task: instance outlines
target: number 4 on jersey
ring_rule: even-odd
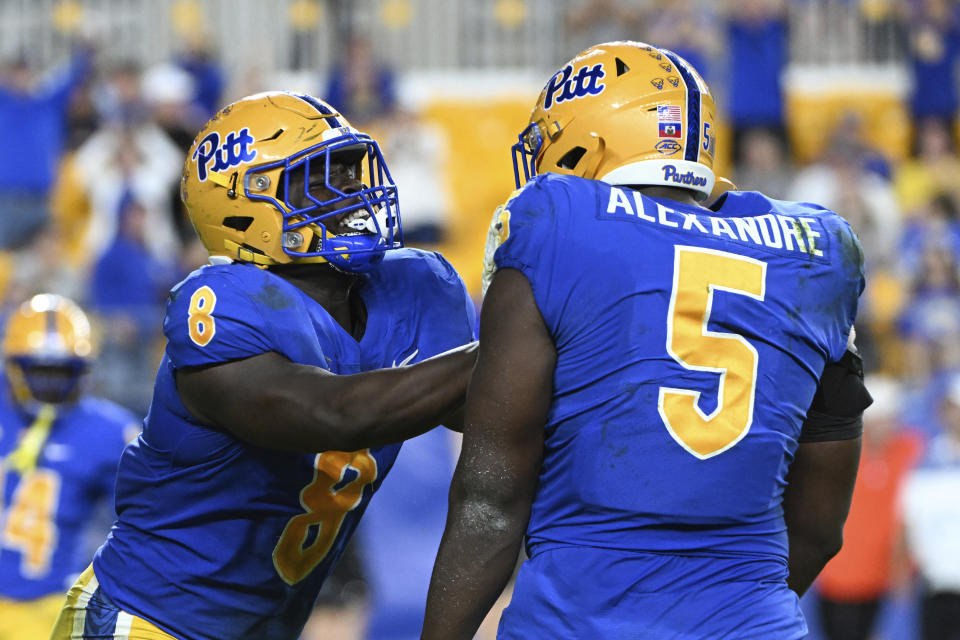
[[[667,352],[686,369],[719,373],[717,406],[708,416],[699,407],[700,391],[662,386],[659,392],[659,413],[670,435],[687,451],[699,459],[707,459],[728,450],[746,435],[752,422],[756,388],[758,355],[756,349],[740,334],[708,330],[715,290],[748,296],[762,302],[765,295],[766,263],[750,258],[726,252],[691,246],[676,246],[673,284],[667,322]]]

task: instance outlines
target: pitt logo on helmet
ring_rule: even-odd
[[[545,90],[544,109],[549,109],[554,103],[559,104],[566,101],[602,93],[606,87],[600,81],[605,75],[602,63],[580,67],[574,75],[573,70],[573,65],[569,64],[551,78]]]
[[[250,162],[257,157],[257,149],[251,149],[254,139],[248,128],[244,127],[238,131],[232,131],[226,134],[224,142],[221,144],[219,132],[214,131],[208,134],[197,146],[192,157],[197,163],[198,178],[201,183],[208,178],[208,171],[221,172],[246,162]],[[209,168],[208,167],[212,160],[214,164]]]

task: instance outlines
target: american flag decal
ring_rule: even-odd
[[[659,105],[657,108],[659,121],[676,122],[680,122],[682,118],[682,108],[678,105]]]

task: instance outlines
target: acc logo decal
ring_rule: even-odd
[[[658,90],[662,90],[662,89],[664,85],[664,80],[661,78],[655,78],[651,80],[651,84]]]
[[[202,182],[208,178],[208,171],[221,172],[243,163],[250,162],[257,156],[257,150],[250,148],[255,141],[246,126],[238,131],[232,131],[226,134],[225,140],[221,143],[219,133],[215,131],[210,133],[199,142],[191,157],[197,162],[198,179]],[[209,167],[212,161],[214,166]]]
[[[606,86],[599,81],[606,75],[601,62],[591,66],[584,66],[579,68],[575,75],[573,71],[573,65],[569,64],[551,78],[545,89],[544,109],[546,110],[552,107],[554,103],[559,104],[563,102],[592,95],[597,95],[603,92]]]
[[[660,141],[655,147],[656,150],[662,154],[667,155],[671,155],[681,150],[682,146],[677,141],[668,139]]]
[[[667,80],[672,86],[677,87],[678,87],[680,82],[680,78],[677,76],[669,76],[668,75]]]
[[[663,62],[658,65],[668,73],[672,71],[672,65],[667,62]]]

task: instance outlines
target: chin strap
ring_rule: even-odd
[[[52,425],[56,418],[57,414],[56,408],[51,404],[42,404],[33,422],[22,435],[15,449],[7,455],[4,461],[9,468],[24,476],[34,471],[41,452],[49,436]]]
[[[253,251],[250,249],[230,240],[224,240],[224,247],[228,253],[235,255],[238,261],[251,263],[261,267],[265,267],[280,264],[278,261],[264,254]],[[312,257],[296,258],[294,262],[301,263],[319,263],[328,262],[327,259],[321,256],[310,256]]]

